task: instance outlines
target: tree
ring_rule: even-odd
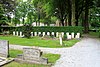
[[[4,24],[6,24],[7,19],[5,15],[4,10],[1,4],[0,5],[0,26]]]
[[[75,20],[76,22],[75,15],[75,7],[76,9],[75,4],[75,0],[72,0],[72,26],[75,26]]]

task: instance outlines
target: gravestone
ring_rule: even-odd
[[[41,35],[41,32],[38,32],[38,36]]]
[[[64,37],[64,32],[60,33],[62,34],[62,37]]]
[[[37,32],[34,32],[34,36],[37,36]]]
[[[58,34],[60,33],[56,32],[56,37],[60,37],[59,36]]]
[[[22,32],[20,32],[20,37],[23,37]]]
[[[69,33],[67,31],[66,35],[69,36]]]
[[[43,32],[43,38],[45,36],[45,32]]]
[[[71,39],[71,35],[67,35],[67,39],[70,40]]]
[[[33,32],[31,32],[31,37],[33,37]]]
[[[19,35],[17,30],[16,33],[17,37]]]
[[[5,40],[0,40],[0,67],[2,67],[2,66],[11,62],[15,59],[12,58],[8,59],[9,57],[9,42]]]
[[[71,33],[72,38],[74,38],[74,33]]]
[[[47,32],[47,35],[50,36],[50,32]]]
[[[42,54],[41,50],[40,50],[36,48],[23,48],[23,54],[21,58],[20,57],[16,59],[15,60],[15,61],[27,63],[32,63],[43,64],[47,64],[48,63],[48,59],[46,58],[42,58],[42,56],[41,58]]]
[[[62,34],[59,34],[60,45],[63,45],[62,36]]]
[[[80,33],[76,33],[78,34],[74,37],[77,39],[81,38],[80,37]]]
[[[5,40],[0,40],[0,57],[5,57],[6,59],[9,55],[9,42]]]
[[[50,34],[54,36],[55,35],[53,31],[52,33]]]
[[[16,35],[14,30],[13,32],[13,36],[15,36]]]

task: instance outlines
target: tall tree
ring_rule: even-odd
[[[75,15],[75,7],[76,9],[75,4],[75,0],[70,1],[72,2],[72,26],[75,26],[75,20],[76,22]]]

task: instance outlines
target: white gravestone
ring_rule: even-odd
[[[74,33],[71,33],[72,38],[74,38]]]
[[[75,38],[79,39],[80,37],[80,33],[77,33],[77,34]]]
[[[62,32],[62,37],[64,37],[64,32]]]
[[[69,34],[67,31],[66,35],[68,36]]]
[[[45,32],[43,32],[43,36],[45,36]]]
[[[33,32],[31,32],[31,37],[33,37]]]
[[[62,34],[59,34],[60,45],[63,45],[62,36]]]
[[[34,32],[34,36],[37,36],[37,32]]]
[[[47,35],[50,36],[50,32],[47,32]]]
[[[38,32],[38,36],[41,35],[41,32]]]
[[[19,34],[19,32],[17,30],[16,33],[17,37]]]
[[[71,35],[68,34],[70,33],[66,33],[68,41],[69,40],[71,39]]]
[[[59,33],[57,31],[56,33],[56,37],[59,37]]]
[[[54,36],[54,32],[53,32],[50,34]]]
[[[20,32],[20,37],[23,37],[22,32]]]
[[[13,32],[13,36],[15,36],[16,35],[14,30]]]
[[[71,39],[71,35],[68,35],[67,38],[69,41]]]

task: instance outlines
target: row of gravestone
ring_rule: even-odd
[[[43,58],[42,55],[43,54],[42,51],[36,48],[23,48],[23,54],[22,55],[18,55],[17,59],[16,57],[15,60],[16,61],[26,63],[33,63],[44,64],[48,64],[48,59],[47,58]],[[5,40],[0,40],[0,57],[8,58],[9,56],[9,42]],[[1,61],[0,63],[1,65]]]
[[[42,35],[43,36],[48,35],[48,36],[52,35],[58,37],[59,37],[59,32],[55,32],[57,33],[53,32],[49,33],[51,32],[31,32],[31,37],[36,36]],[[63,38],[64,35],[68,36],[67,37],[67,39],[80,38],[80,33],[77,33],[75,36],[75,33],[70,33],[72,34],[66,33],[66,34],[63,32],[61,32]],[[16,36],[24,37],[23,33],[22,32],[14,31],[13,30],[13,35]]]

